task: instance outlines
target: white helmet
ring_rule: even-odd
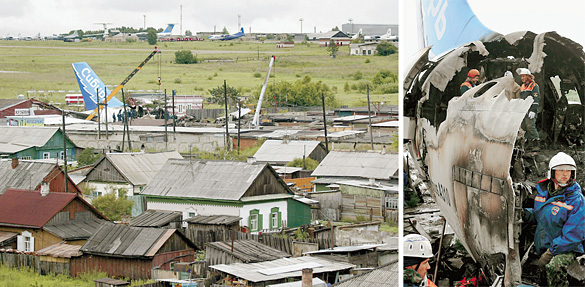
[[[516,70],[517,74],[522,75],[532,75],[530,71],[526,68],[519,68]]]
[[[567,154],[563,152],[559,152],[554,156],[551,159],[549,163],[548,176],[549,179],[553,179],[554,175],[553,169],[554,170],[571,170],[572,172],[572,177],[570,178],[574,179],[575,177],[576,170],[576,166],[575,162],[573,158]]]
[[[404,244],[403,256],[408,257],[428,258],[433,257],[432,247],[430,241],[425,237],[421,235],[417,234],[409,234],[403,238]]]

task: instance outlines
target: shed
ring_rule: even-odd
[[[285,252],[273,248],[253,240],[237,240],[232,242],[228,241],[222,241],[207,243],[206,246],[206,261],[208,265],[240,263],[250,263],[267,261],[290,257],[291,255]]]
[[[284,283],[293,279],[300,280],[302,275],[301,270],[305,268],[312,268],[314,277],[317,277],[326,282],[333,283],[335,282],[337,274],[347,274],[354,266],[347,263],[332,261],[326,259],[308,256],[302,256],[304,257],[286,258],[256,263],[239,263],[227,265],[223,264],[210,266],[210,269],[219,273],[221,277],[233,282],[238,281],[242,282],[248,286],[264,286],[270,284]]]
[[[133,218],[130,223],[130,226],[141,227],[147,227],[170,228],[181,228],[182,222],[183,217],[181,212],[160,210],[147,210],[137,217]]]
[[[70,178],[66,178],[63,170],[55,163],[48,163],[32,161],[24,161],[14,158],[12,160],[0,160],[0,195],[10,188],[17,189],[35,190],[40,193],[43,182],[48,184],[49,192],[65,192],[65,182],[67,182],[69,192],[81,194],[81,191]]]
[[[285,165],[297,158],[301,159],[304,157],[308,157],[320,162],[328,154],[323,144],[319,141],[284,140],[266,140],[253,156],[257,162],[264,163],[269,163],[272,165]]]
[[[335,247],[331,249],[326,249],[315,251],[306,252],[303,254],[313,256],[326,258],[327,259],[350,263],[355,265],[359,268],[370,267],[378,267],[378,255],[376,249],[379,247],[384,246],[384,244],[365,244],[367,245],[351,246],[345,246]]]
[[[331,151],[315,170],[311,175],[319,178],[324,177],[335,177],[358,178],[386,180],[397,177],[398,167],[398,154],[394,153],[364,152]]]
[[[79,250],[82,245],[74,245],[68,244],[64,241],[44,248],[36,252],[36,255],[39,256],[38,267],[39,273],[43,275],[50,274],[63,274],[69,276],[71,275],[70,268],[70,259],[72,258],[81,256],[82,254]]]
[[[160,265],[168,260],[176,258],[180,262],[192,262],[195,247],[193,243],[180,232],[175,229],[147,228],[110,224],[103,224],[87,242],[80,249],[84,255],[71,260],[71,272],[73,277],[84,273],[96,271],[104,272],[113,277],[127,277],[132,280],[143,279],[150,279],[152,274],[152,268]]]
[[[60,128],[38,127],[22,127],[0,126],[0,156],[30,160],[35,159],[52,159],[63,158],[63,134]],[[77,155],[77,146],[65,135],[67,151],[67,160],[75,160]]]
[[[223,215],[198,215],[185,220],[188,224],[188,229],[191,229],[207,231],[222,231],[239,230],[239,223],[242,218],[237,216]]]

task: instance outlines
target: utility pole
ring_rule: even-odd
[[[101,122],[100,117],[101,111],[100,106],[99,89],[100,88],[96,88],[96,93],[98,108],[98,140],[101,139]]]
[[[367,87],[367,93],[368,111],[369,125],[370,135],[371,149],[373,152],[374,148],[373,140],[372,127],[372,123],[370,107],[369,87],[369,85],[367,85]]]
[[[326,115],[325,108],[324,93],[322,93],[322,102],[323,120],[324,130],[326,147],[326,151],[329,152],[328,143],[327,132],[327,128]]]
[[[180,6],[180,36],[183,36],[182,21],[182,3]]]
[[[241,100],[238,100],[238,130],[237,128],[238,134],[238,157],[240,154],[240,133],[241,115]]]
[[[167,106],[167,96],[166,89],[164,89],[164,109],[163,113],[165,120],[165,137],[164,135],[165,140],[165,144],[168,145],[168,141],[167,126],[167,111],[168,113]]]
[[[227,89],[227,85],[225,79],[224,82],[224,91],[225,109],[225,120],[226,138],[226,148],[229,152],[229,138],[228,119],[229,116],[228,111],[228,106]]]
[[[299,19],[301,25],[301,29],[300,33],[302,34],[302,22],[305,20],[302,18]]]
[[[146,27],[146,23],[145,25],[146,19],[146,15],[143,15],[144,21],[143,28],[145,31]]]
[[[68,186],[69,180],[68,182],[67,163],[67,151],[66,140],[65,121],[65,112],[66,111],[62,110],[62,119],[63,147],[63,157],[64,163],[63,168],[64,166],[64,170],[65,184],[64,182],[65,188],[65,193],[68,193]]]
[[[106,116],[105,121],[106,137],[107,142],[109,140],[108,129],[108,121],[107,102],[106,103],[104,98],[104,102],[105,103],[101,104],[105,106],[105,116]]]
[[[175,109],[175,102],[176,90],[172,90],[172,106],[173,124],[173,132],[175,135],[176,131],[176,123],[175,118],[176,120]]]

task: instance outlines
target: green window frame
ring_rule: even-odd
[[[273,207],[275,208],[271,208],[270,219],[270,228],[273,229],[277,229],[282,227],[282,216],[280,210],[279,212],[279,207]]]
[[[249,227],[251,232],[257,232],[263,229],[263,225],[262,214],[261,215],[258,209],[254,209],[250,211],[249,216]]]

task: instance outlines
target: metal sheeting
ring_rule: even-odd
[[[207,161],[203,160],[197,161],[170,159],[140,194],[145,195],[198,198],[229,200],[239,200],[251,186],[254,181],[267,165],[265,164],[249,164],[244,162],[222,161]]]
[[[384,244],[364,244],[366,245],[352,246],[345,246],[335,247],[332,249],[324,249],[316,251],[305,252],[304,254],[308,254],[306,255],[313,254],[342,253],[352,252],[364,250],[375,249],[379,247],[386,245]]]
[[[394,261],[396,262],[391,263],[367,273],[354,277],[338,283],[332,286],[347,287],[376,287],[395,286],[399,286],[399,267],[398,261]]]
[[[145,185],[149,183],[151,179],[155,177],[156,173],[162,168],[168,159],[180,159],[184,158],[176,151],[168,151],[170,152],[150,153],[110,153],[106,154],[106,160],[109,160],[132,185]]]
[[[30,146],[28,147],[37,146],[44,146],[59,129],[60,128],[33,127],[18,127],[0,126],[0,143],[9,143],[19,145]]]
[[[20,160],[18,166],[13,170],[11,161],[0,161],[0,194],[2,194],[9,188],[34,190],[52,170],[56,168],[56,163],[29,162]]]
[[[317,148],[320,143],[319,141],[301,141],[291,140],[287,141],[281,140],[266,140],[254,155],[254,156],[258,162],[265,162],[282,164],[287,163],[297,158],[303,158],[303,154],[307,157]]]
[[[106,220],[94,219],[88,219],[84,220],[71,220],[51,225],[46,225],[42,228],[60,237],[61,239],[69,241],[87,239],[93,235],[100,226]]]
[[[80,251],[81,245],[71,245],[64,242],[60,242],[60,243],[49,246],[40,250],[35,253],[38,255],[43,256],[47,256],[65,258],[78,257],[82,255]]]
[[[185,221],[192,224],[196,224],[219,225],[230,225],[239,222],[242,218],[237,216],[223,215],[213,215],[207,216],[203,215],[199,215],[186,220]]]
[[[276,260],[257,263],[252,263],[246,264],[240,263],[228,265],[222,264],[208,267],[253,282],[260,282],[295,277],[301,277],[301,269],[289,272],[280,273],[272,275],[263,275],[260,271],[269,269],[291,266],[296,266],[300,264],[304,264],[304,266],[309,266],[309,264],[318,264],[322,266],[313,268],[313,274],[328,272],[334,272],[349,269],[355,266],[347,263],[330,261],[322,258],[306,256],[301,257],[291,258],[285,258]]]
[[[0,224],[41,227],[45,224],[72,201],[76,198],[77,194],[73,193],[51,192],[46,196],[42,196],[39,191],[19,190],[10,189],[0,196]]]
[[[391,153],[383,154],[375,152],[353,152],[331,151],[323,161],[319,165],[312,174],[312,176],[321,177],[329,176],[340,177],[355,177],[381,179],[390,179],[397,171],[399,166],[398,161],[398,154]]]
[[[237,240],[233,242],[233,253],[231,242],[225,241],[208,243],[208,248],[215,248],[228,253],[230,255],[239,259],[243,262],[253,263],[254,262],[261,262],[269,260],[273,260],[283,258],[290,257],[291,255],[287,253],[270,247],[254,240]]]
[[[177,211],[153,210],[147,210],[137,217],[133,218],[130,223],[130,226],[145,227],[161,227],[167,225],[172,222],[182,222],[182,213]]]
[[[104,223],[93,236],[89,238],[87,242],[82,246],[81,251],[85,253],[105,255],[136,257],[146,257],[155,250],[150,250],[157,246],[162,246],[157,244],[161,238],[169,229],[144,228],[138,227],[132,227],[124,225],[119,225],[108,223]],[[169,230],[174,232],[176,230]]]
[[[0,244],[5,241],[9,240],[19,235],[18,234],[18,233],[2,231],[0,231]]]

